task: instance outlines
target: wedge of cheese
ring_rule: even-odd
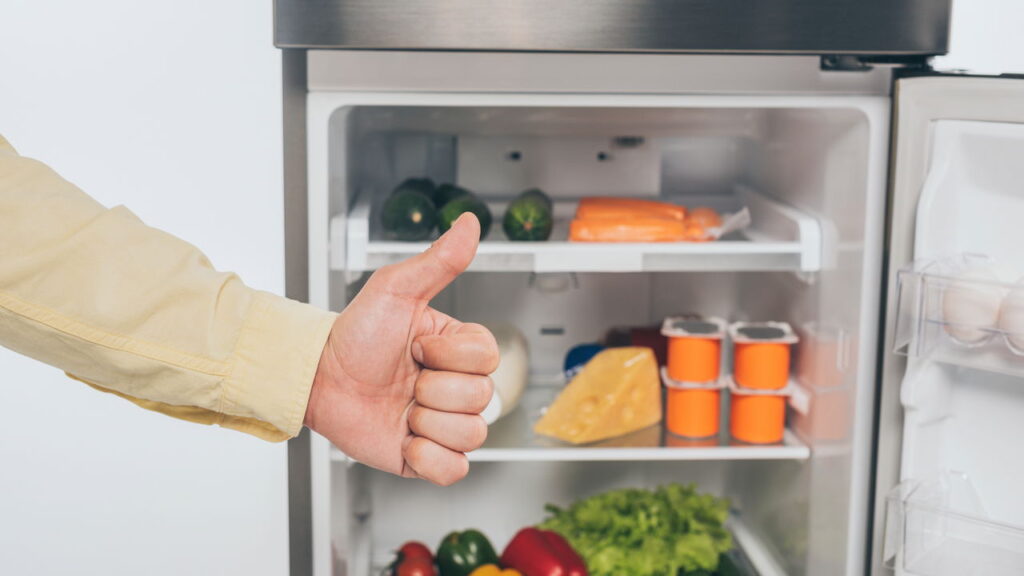
[[[660,385],[656,360],[651,348],[635,347],[606,349],[592,358],[557,397],[534,427],[534,432],[576,444],[588,443],[615,437],[642,429],[660,422],[662,413]]]

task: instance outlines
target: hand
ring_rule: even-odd
[[[423,254],[378,270],[336,320],[321,357],[308,404],[305,423],[359,462],[402,476],[423,478],[440,485],[451,485],[469,472],[465,453],[483,445],[488,428],[479,414],[490,401],[494,386],[488,375],[496,369],[500,355],[493,335],[480,324],[464,324],[429,307],[429,301],[466,269],[474,256],[479,242],[480,228],[476,218],[467,212]]]

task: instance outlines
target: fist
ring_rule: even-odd
[[[306,413],[305,424],[328,439],[349,456],[365,464],[394,474],[425,479],[440,485],[450,485],[468,474],[466,453],[482,446],[488,429],[480,414],[490,401],[494,386],[488,375],[496,369],[500,358],[494,336],[481,325],[463,323],[430,307],[428,302],[465,270],[474,257],[479,242],[480,226],[474,215],[465,212],[425,253],[377,271],[338,317],[321,356]]]

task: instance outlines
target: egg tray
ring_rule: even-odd
[[[894,352],[911,357],[936,360],[1024,376],[1024,281],[1015,283],[1000,281],[985,260],[962,258],[952,263],[948,260],[916,263],[898,273],[896,328]]]

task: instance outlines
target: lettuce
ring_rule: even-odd
[[[690,573],[707,573],[717,571],[720,555],[732,548],[731,534],[724,527],[729,505],[727,500],[699,493],[693,485],[672,484],[652,490],[626,489],[607,492],[579,501],[564,509],[553,505],[546,506],[549,516],[539,527],[557,532],[565,537],[586,562],[590,576],[672,576]]]

